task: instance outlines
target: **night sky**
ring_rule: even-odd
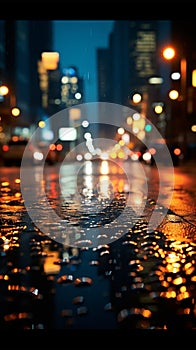
[[[85,102],[97,102],[98,99],[97,94],[97,78],[96,55],[96,49],[108,47],[109,43],[109,35],[113,28],[114,21],[110,20],[55,20],[53,22],[54,34],[53,49],[59,52],[60,56],[60,63],[61,69],[71,66],[76,66],[78,69],[78,73],[80,77],[84,78],[84,86]]]

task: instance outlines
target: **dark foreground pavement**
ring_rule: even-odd
[[[145,215],[136,217],[131,209],[127,211],[127,221],[123,223],[126,233],[122,235],[118,227],[115,238],[109,245],[107,239],[104,245],[104,234],[101,245],[93,248],[88,248],[88,242],[79,249],[60,244],[38,230],[27,213],[21,194],[18,169],[2,170],[1,176],[0,259],[0,332],[4,348],[44,348],[63,349],[76,348],[103,349],[107,348],[130,349],[194,349],[196,326],[196,258],[195,199],[196,187],[194,173],[194,165],[191,163],[175,169],[175,182],[173,198],[168,212],[160,226],[150,232]],[[107,211],[96,216],[91,213],[83,213],[82,217],[76,216],[70,203],[64,208],[77,227],[87,228],[108,224],[112,214],[118,215],[124,209],[126,198],[122,193],[112,201]],[[153,197],[149,197],[147,203],[149,207],[153,205]],[[49,198],[55,202],[55,193]]]

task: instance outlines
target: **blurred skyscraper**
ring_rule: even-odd
[[[56,113],[60,110],[82,102],[84,101],[83,86],[83,80],[79,76],[77,67],[67,67],[62,69],[60,59],[60,54],[53,52],[53,22],[49,20],[0,20],[0,85],[6,85],[9,90],[8,96],[1,96],[0,107],[1,121],[6,129],[5,132],[10,132],[10,128],[14,130],[17,128],[21,134],[23,127],[30,127],[39,121],[43,120]],[[11,114],[11,109],[15,104],[20,110],[20,117],[14,118]],[[49,62],[55,54],[58,56],[55,67],[49,66]]]
[[[196,52],[193,41],[190,38],[193,32],[194,24],[184,23],[185,29],[183,33],[183,23],[178,23],[178,21],[162,20],[118,20],[114,22],[114,29],[110,36],[108,49],[98,48],[97,53],[98,87],[98,98],[100,102],[108,102],[117,103],[134,109],[139,112],[141,116],[140,120],[145,117],[154,124],[162,136],[170,143],[182,144],[185,139],[185,133],[187,138],[186,142],[191,143],[192,137],[191,127],[194,123],[192,115],[196,115],[195,101],[195,88],[192,87],[191,80],[191,73],[194,68],[195,57],[193,53]],[[185,116],[182,115],[181,99],[186,98],[182,94],[180,82],[171,79],[171,73],[174,71],[180,71],[180,60],[186,55],[187,63],[187,70],[186,91],[187,91]],[[135,122],[132,122],[132,128],[134,135],[145,141],[145,137],[151,137],[150,132],[150,128],[145,127],[145,123],[137,123],[137,127],[135,127]],[[163,49],[169,44],[176,47],[177,56],[175,60],[166,62],[162,55]],[[176,88],[179,92],[179,97],[176,101],[169,99],[169,90]],[[138,93],[141,97],[141,101],[137,102],[133,97]],[[123,127],[127,126],[127,120],[119,121]]]
[[[39,89],[39,84],[37,70],[37,63],[40,58],[42,51],[52,50],[52,25],[50,21],[39,21],[18,20],[14,21],[0,21],[2,30],[1,41],[1,59],[0,68],[1,66],[0,78],[1,82],[9,86],[10,90],[15,94],[17,104],[21,110],[21,120],[28,123],[34,121],[40,113],[40,103],[41,93]]]

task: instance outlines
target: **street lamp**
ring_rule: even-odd
[[[1,85],[0,88],[0,96],[4,97],[5,96],[9,93],[9,88],[5,85]]]
[[[17,107],[13,107],[11,110],[11,112],[12,116],[17,117],[20,115],[20,109]]]
[[[11,92],[9,87],[1,83],[0,88],[0,115],[1,129],[5,135],[9,138],[12,132],[12,128],[14,127],[16,123],[14,119],[16,120],[20,115],[21,114],[21,110],[17,107],[16,102],[16,96],[12,91]]]
[[[6,106],[1,106],[0,111],[2,113],[7,115],[11,114],[12,116],[17,117],[19,116],[21,111],[20,110],[16,105],[16,98],[15,94],[11,93],[9,88],[5,85],[0,85],[0,93],[1,101],[4,101],[4,99],[8,94],[9,98],[9,105],[8,107],[6,102],[5,105]]]
[[[180,95],[179,97],[177,93],[175,98],[172,98],[173,95],[169,95],[171,99],[176,99],[181,102],[181,114],[183,129],[184,132],[183,135],[182,145],[183,149],[184,157],[186,157],[187,145],[186,123],[187,103],[187,60],[185,57],[181,57],[180,62]],[[175,48],[169,46],[164,49],[163,48],[162,54],[165,60],[172,60],[175,58],[176,54]]]

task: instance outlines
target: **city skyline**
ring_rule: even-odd
[[[61,69],[71,66],[77,67],[79,76],[84,79],[84,86],[85,102],[98,102],[97,79],[96,52],[97,48],[106,48],[109,44],[109,36],[112,31],[114,21],[110,20],[55,20],[53,23],[53,47],[55,51],[59,52]]]

